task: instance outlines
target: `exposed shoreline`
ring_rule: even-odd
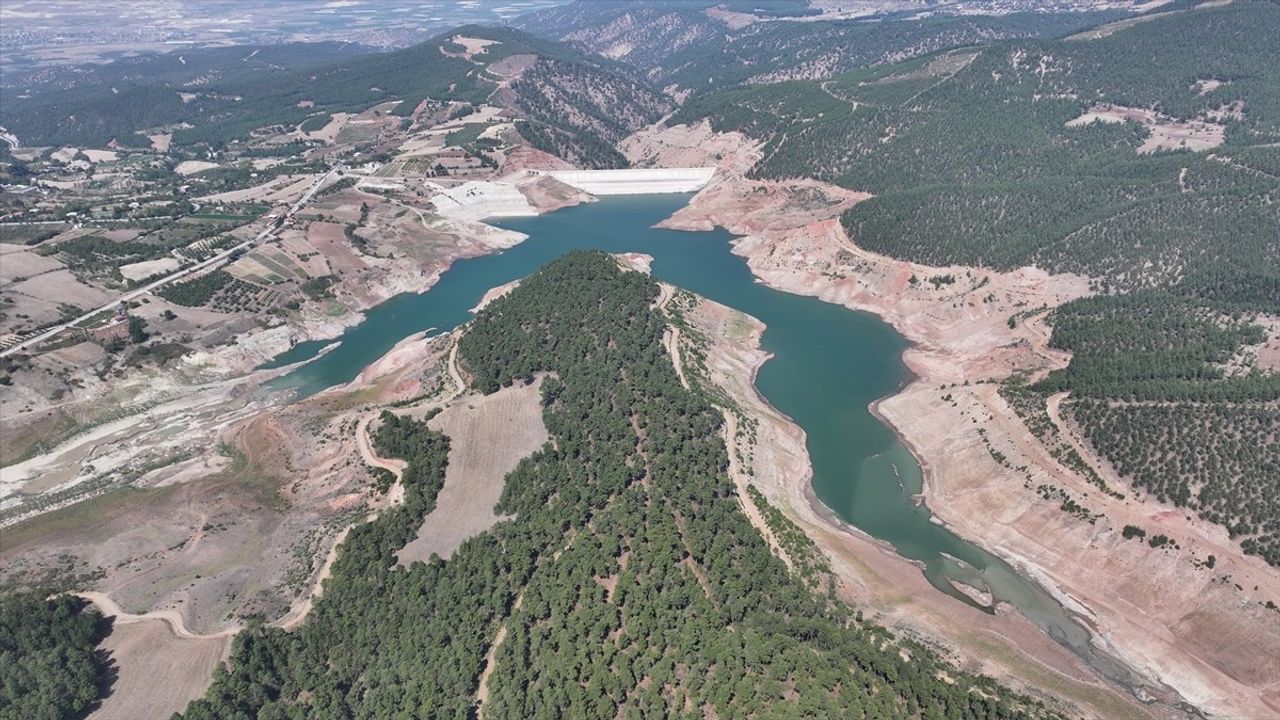
[[[746,181],[731,171],[743,159],[730,157],[695,201],[672,217],[670,227],[701,230],[720,225],[741,236],[733,240],[733,253],[745,256],[754,278],[767,285],[876,315],[909,341],[901,356],[909,374],[893,392],[868,404],[868,410],[897,436],[922,469],[922,497],[936,521],[1010,564],[1064,603],[1073,614],[1080,607],[1097,642],[1123,651],[1124,664],[1152,680],[1174,676],[1179,693],[1191,695],[1197,705],[1230,714],[1233,709],[1269,707],[1266,697],[1280,698],[1280,686],[1259,687],[1256,678],[1237,679],[1236,665],[1222,670],[1223,652],[1178,646],[1185,636],[1177,615],[1159,615],[1145,606],[1131,611],[1110,599],[1142,601],[1141,590],[1121,588],[1106,596],[1075,598],[1068,551],[1062,557],[1030,554],[1023,543],[1029,535],[1010,530],[1000,537],[985,534],[971,508],[956,502],[956,493],[982,493],[983,503],[1003,493],[1017,516],[999,521],[1010,526],[1039,512],[1020,506],[1015,487],[997,486],[997,477],[976,485],[985,466],[965,466],[966,477],[946,473],[930,462],[948,442],[970,441],[955,435],[927,436],[938,429],[903,421],[949,412],[942,424],[965,416],[943,407],[934,396],[943,384],[1000,379],[1010,368],[1028,365],[1042,369],[1066,360],[1038,344],[1047,329],[1035,316],[1027,320],[1030,327],[1006,333],[987,317],[955,330],[971,333],[995,330],[991,343],[960,355],[938,328],[973,317],[936,318],[921,308],[940,308],[939,299],[903,286],[911,270],[945,272],[957,268],[927,268],[874,255],[852,246],[833,217],[865,196],[811,181],[772,183]],[[1032,625],[1023,618],[982,612],[936,591],[918,572],[921,564],[898,556],[891,546],[844,521],[818,498],[805,454],[807,473],[798,487],[792,475],[776,491],[792,493],[823,526],[801,522],[823,549],[842,555],[845,598],[883,613],[897,629],[923,636],[959,652],[963,660],[1034,687],[1033,679],[1018,664],[1035,663],[1074,684],[1075,691],[1058,696],[1079,698],[1091,682],[1062,656],[1062,646],[1046,647],[1047,635],[1027,636]],[[1080,291],[1080,281],[1018,272],[996,274],[995,288],[1011,297],[1068,298]],[[1219,589],[1208,604],[1216,614],[1191,629],[1204,636],[1234,637],[1244,615],[1232,614],[1230,589]],[[1151,560],[1141,544],[1123,544],[1124,564],[1098,571],[1107,580]],[[769,186],[781,202],[762,201],[750,209],[731,205],[741,188]],[[360,310],[330,321],[310,339],[336,337],[364,316]],[[841,267],[837,253],[851,251],[865,266],[852,276],[828,277],[826,268]],[[251,358],[239,346],[209,353],[205,359],[224,368]],[[978,635],[995,635],[1013,655],[1001,659],[983,658]],[[749,385],[765,410],[789,422],[755,387],[759,369],[771,356],[765,352],[749,373]],[[995,412],[983,388],[974,388],[966,398],[968,412]],[[1088,552],[1099,535],[1067,523],[1060,537],[1073,542],[1082,538]],[[289,339],[269,329],[249,335],[258,351]],[[787,202],[796,187],[827,194],[825,200],[807,205]],[[274,406],[240,409],[232,424],[242,428]],[[462,253],[428,275],[415,278],[427,292]],[[957,457],[964,463],[984,461],[982,446],[968,444]],[[1064,526],[1048,511],[1041,518],[1043,536]],[[685,152],[705,152],[725,140],[720,136],[685,148]],[[1266,649],[1266,636],[1241,652],[1244,661]],[[1143,639],[1152,626],[1165,629],[1170,638]],[[948,629],[946,621],[963,617],[970,626]],[[914,578],[899,573],[902,566],[915,568]],[[363,375],[343,389],[359,390]],[[1141,615],[1142,622],[1128,622],[1125,613]],[[1094,707],[1096,716],[1107,716],[1102,704]],[[237,376],[237,384],[263,375]],[[1145,709],[1126,699],[1134,713]],[[63,454],[74,439],[53,451]],[[903,602],[892,593],[914,596]],[[963,607],[988,619],[967,615]]]
[[[925,565],[921,562],[900,556],[890,543],[874,536],[843,519],[819,498],[813,484],[813,471],[811,463],[806,465],[803,487],[804,497],[813,513],[822,518],[832,527],[850,534],[923,570]],[[806,438],[806,433],[790,416],[776,407],[759,389],[757,380],[760,370],[775,357],[773,353],[762,350],[758,360],[752,365],[749,382],[753,398],[775,415],[792,425],[800,438]],[[902,440],[899,431],[880,416],[874,407],[880,400],[875,400],[868,409],[888,427]]]
[[[935,590],[925,577],[920,564],[903,558],[889,545],[841,519],[815,495],[805,431],[771,405],[754,384],[757,372],[771,356],[758,345],[765,328],[758,320],[712,301],[701,300],[695,310],[684,316],[712,340],[706,352],[708,381],[727,395],[738,410],[754,419],[754,432],[731,437],[730,456],[750,458],[750,482],[812,538],[832,562],[840,596],[882,625],[934,647],[966,670],[991,675],[1058,706],[1066,699],[1065,712],[1099,718],[1148,716],[1144,707],[1129,696],[1101,682],[1073,655],[1020,615],[1000,610],[994,615]],[[723,318],[741,318],[751,329],[745,336],[724,330],[741,326]],[[725,408],[726,422],[734,414]],[[993,640],[1001,650],[992,650]]]
[[[1280,709],[1280,632],[1263,631],[1275,618],[1250,592],[1258,584],[1265,598],[1279,592],[1280,578],[1256,557],[1248,556],[1220,530],[1165,504],[1108,498],[1052,458],[995,390],[1016,368],[1035,376],[1066,364],[1070,356],[1048,347],[1047,309],[1088,293],[1087,278],[1051,275],[1028,267],[1008,273],[961,267],[935,268],[876,255],[857,247],[845,236],[837,216],[866,196],[809,180],[759,181],[743,177],[760,150],[740,135],[715,133],[705,126],[645,129],[627,142],[628,156],[646,162],[695,164],[709,152],[723,153],[720,175],[687,206],[659,225],[673,229],[704,230],[719,226],[735,234],[734,253],[745,257],[754,276],[769,286],[875,314],[910,342],[902,358],[913,377],[871,408],[917,460],[924,475],[923,498],[939,523],[1005,561],[1049,592],[1093,631],[1095,640],[1145,681],[1169,686],[1200,710],[1233,718],[1265,715]],[[1062,486],[1110,520],[1096,526],[1068,515],[1029,489],[987,451],[995,444],[1014,467],[1026,464],[1039,482]],[[1170,554],[1120,539],[1119,526],[1130,518],[1176,531],[1188,552]],[[1235,584],[1219,582],[1192,561],[1212,549]],[[906,281],[938,274],[957,276],[957,285],[936,289]],[[1166,699],[1169,714],[1181,715],[1176,696]],[[1235,651],[1224,650],[1222,637],[1237,639]],[[969,295],[979,287],[994,303]],[[812,489],[797,494],[813,505]],[[1003,321],[1017,313],[1016,329]],[[836,530],[829,512],[817,512]],[[949,458],[941,469],[930,460]]]
[[[905,375],[894,390],[868,403],[867,409],[881,424],[888,428],[919,465],[922,476],[922,489],[918,502],[929,511],[931,521],[959,535],[956,528],[933,513],[927,502],[930,488],[934,480],[933,468],[913,439],[896,424],[880,412],[880,404],[903,393],[914,384],[922,380],[915,370],[904,362]],[[803,497],[810,511],[834,529],[848,534],[901,562],[916,567],[923,574],[926,563],[902,556],[891,543],[872,535],[841,517],[818,497],[813,482],[814,476],[812,464],[806,464],[803,480]],[[757,378],[762,367],[774,358],[774,354],[761,350],[750,372],[749,386],[753,399],[773,414],[792,426],[803,443],[806,433],[791,417],[779,409],[758,389]],[[1066,615],[1089,630],[1094,639],[1098,641],[1096,625],[1090,622],[1088,617],[1076,611],[1080,604],[1064,597],[1052,586],[1045,586],[1041,579],[1027,572],[1026,568],[1016,568],[1026,581],[1039,587],[1058,601]],[[1147,691],[1155,689],[1138,687],[1107,678],[1138,698],[1154,699]],[[977,610],[994,616],[999,614],[1001,601],[985,605],[972,595],[959,591],[971,597]],[[901,357],[918,348],[915,341],[907,338],[907,346],[902,350]],[[884,316],[873,311],[850,308],[854,312],[868,312],[887,324]],[[1083,662],[1093,667],[1089,659],[1062,645]],[[757,349],[765,328],[762,324],[756,340]],[[1161,693],[1173,694],[1169,688],[1160,688]],[[1094,667],[1097,672],[1104,673],[1100,668]],[[719,305],[704,299],[707,304]],[[728,312],[739,312],[726,307]]]

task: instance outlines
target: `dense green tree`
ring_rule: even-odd
[[[38,593],[9,594],[0,599],[0,720],[55,720],[78,717],[98,698],[100,682],[106,679],[109,667],[106,653],[95,648],[109,630],[109,624],[93,609],[86,609],[87,602],[75,596],[62,595],[48,601]]]

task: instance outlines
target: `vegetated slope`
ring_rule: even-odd
[[[774,82],[785,79],[824,78],[867,65],[897,61],[944,49],[1005,38],[1059,36],[1117,17],[1119,13],[1015,13],[1002,16],[936,16],[922,19],[890,15],[872,19],[807,22],[789,21],[785,18],[808,13],[802,8],[786,8],[774,3],[740,3],[736,10],[760,15],[770,9],[776,14],[767,21],[735,28],[707,14],[707,9],[731,4],[706,0],[702,2],[578,2],[530,13],[515,19],[518,27],[548,37],[552,37],[638,68],[656,85],[697,93],[744,83]]]
[[[128,86],[166,84],[197,89],[213,83],[279,74],[373,52],[373,48],[355,43],[331,42],[299,42],[274,45],[241,45],[225,47],[187,47],[166,52],[148,52],[118,59],[110,62],[52,66],[15,76],[5,76],[3,83],[5,89],[20,93],[40,93],[77,88],[93,87],[102,93],[110,93],[113,86],[122,91]]]
[[[878,197],[850,209],[844,224],[861,245],[889,254],[935,263],[954,262],[1008,268],[1031,263],[1057,271],[1083,272],[1102,279],[1104,287],[1135,288],[1178,284],[1187,294],[1231,302],[1259,302],[1278,286],[1267,272],[1280,259],[1274,228],[1280,209],[1270,198],[1280,178],[1229,163],[1238,154],[1272,158],[1277,148],[1251,148],[1280,140],[1280,48],[1272,40],[1280,28],[1280,5],[1240,2],[1221,8],[1185,12],[1146,22],[1099,40],[1001,43],[890,68],[863,71],[828,82],[801,82],[731,90],[688,103],[672,122],[710,118],[717,129],[738,129],[769,140],[755,174],[766,177],[810,176],[877,193]],[[1167,114],[1188,119],[1244,102],[1243,120],[1228,121],[1227,143],[1211,160],[1206,153],[1137,153],[1147,131],[1135,123],[1066,125],[1098,102],[1144,108],[1154,104]],[[1197,79],[1231,80],[1202,95]]]
[[[37,95],[21,102],[5,103],[0,121],[27,145],[71,144],[102,145],[113,139],[124,145],[145,145],[148,141],[137,132],[149,128],[170,127],[175,145],[209,144],[215,146],[269,125],[297,125],[314,116],[340,111],[359,111],[384,101],[403,100],[395,112],[408,115],[423,98],[476,102],[488,100],[508,77],[489,70],[494,64],[516,55],[536,59],[530,79],[518,79],[517,109],[527,107],[534,118],[574,135],[587,135],[586,143],[609,142],[597,133],[607,129],[614,134],[656,119],[666,110],[666,101],[625,68],[600,58],[592,58],[561,43],[540,39],[512,29],[468,26],[442,34],[425,43],[394,52],[365,55],[330,64],[250,77],[224,69],[210,70],[211,79],[196,86],[176,85],[165,74],[145,80],[141,77],[117,93],[79,90]],[[473,52],[455,41],[458,36],[489,42],[481,51]],[[557,87],[547,86],[539,79],[565,83]],[[228,56],[226,63],[238,63],[242,60]]]
[[[4,720],[25,720],[31,718],[67,718],[80,716],[98,696],[99,684],[106,674],[109,665],[105,653],[94,648],[108,633],[109,625],[95,609],[84,609],[88,602],[73,596],[63,595],[49,601],[35,592],[9,595],[0,599],[0,717]]]
[[[223,95],[215,88],[243,84],[295,81],[301,71],[359,55],[368,49],[346,43],[328,42],[198,49],[138,55],[103,64],[91,64],[53,68],[14,80],[6,79],[0,109],[0,123],[16,134],[24,145],[73,145],[102,146],[114,138],[127,145],[146,145],[146,139],[134,134],[137,130],[179,123],[236,102],[234,93]]]
[[[829,81],[736,88],[689,101],[671,122],[708,118],[718,130],[739,130],[768,141],[754,173],[763,177],[811,176],[878,194],[846,212],[844,226],[859,245],[892,256],[937,264],[980,265],[1006,269],[1027,265],[1089,275],[1102,297],[1071,303],[1057,310],[1052,345],[1075,353],[1070,366],[1036,386],[1043,393],[1062,390],[1105,401],[1067,407],[1095,448],[1138,485],[1247,536],[1244,547],[1279,565],[1274,508],[1253,506],[1240,477],[1219,470],[1234,431],[1257,439],[1264,457],[1272,457],[1280,440],[1275,431],[1252,435],[1242,429],[1260,409],[1276,417],[1280,378],[1248,367],[1245,348],[1262,338],[1250,322],[1260,313],[1280,313],[1280,44],[1280,4],[1240,0],[1226,7],[1174,11],[1099,39],[1001,42],[850,73]],[[1164,447],[1157,426],[1178,418],[1190,402],[1223,425],[1222,437]],[[1221,145],[1197,152],[1181,149],[1176,136],[1213,131],[1219,125]],[[1119,106],[1143,122],[1071,122],[1091,111],[1106,112]],[[1144,474],[1131,459],[1168,451],[1168,462]],[[1152,147],[1153,132],[1173,137],[1167,150]],[[1173,466],[1188,492],[1167,488]]]
[[[1226,527],[1233,537],[1240,537],[1244,551],[1261,556],[1273,565],[1280,566],[1280,421],[1280,403],[1119,403],[1091,398],[1072,402],[1070,408],[1074,421],[1085,429],[1088,441],[1113,462],[1117,470],[1160,500],[1195,509],[1202,517]]]
[[[722,42],[719,37],[728,30],[724,24],[706,15],[705,11],[714,2],[656,2],[636,3],[624,1],[574,2],[519,16],[514,22],[521,29],[542,36],[567,42],[584,50],[621,61],[646,73],[651,80],[659,82],[664,74],[663,65],[675,56],[701,48],[713,47]]]
[[[520,134],[536,147],[584,167],[625,167],[628,161],[614,148],[622,139],[668,113],[673,105],[669,99],[640,82],[581,63],[540,57],[508,85],[515,98],[513,104],[525,119],[517,125]]]
[[[393,553],[412,537],[442,484],[448,440],[419,422],[386,415],[375,439],[381,453],[406,457],[406,501],[348,534],[325,590],[305,624],[291,633],[259,626],[238,637],[228,666],[206,698],[190,705],[185,717],[461,717],[473,712],[491,642],[502,636],[485,684],[484,716],[491,718],[837,716],[994,718],[1048,715],[1044,709],[985,680],[960,672],[914,642],[898,641],[789,573],[744,516],[726,471],[727,454],[717,429],[722,419],[706,400],[683,389],[661,344],[664,322],[651,307],[658,286],[645,275],[623,272],[602,253],[576,253],[550,264],[480,313],[460,341],[460,353],[478,388],[487,392],[543,372],[544,415],[552,440],[509,474],[498,511],[515,517],[464,543],[449,560],[397,568]]]
[[[1229,369],[1242,346],[1260,343],[1267,337],[1261,327],[1170,293],[1153,291],[1113,296],[1099,296],[1076,301],[1055,311],[1051,345],[1074,353],[1068,368],[1053,373],[1040,385],[1047,390],[1071,390],[1076,396],[1107,397],[1155,401],[1231,401],[1274,400],[1280,397],[1280,375],[1242,372]],[[1271,311],[1280,310],[1274,302]]]
[[[1051,345],[1073,351],[1071,363],[1034,387],[1043,392],[1070,390],[1074,398],[1062,405],[1088,442],[1126,478],[1161,501],[1192,508],[1203,518],[1226,527],[1247,551],[1280,568],[1280,375],[1246,371],[1237,367],[1243,346],[1256,345],[1266,337],[1262,329],[1211,306],[1203,306],[1167,292],[1146,291],[1125,295],[1088,298],[1056,310]],[[1271,313],[1280,312],[1280,298],[1270,303]]]

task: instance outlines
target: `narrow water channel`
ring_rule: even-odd
[[[1018,575],[1010,566],[930,520],[929,510],[912,500],[922,489],[921,468],[891,430],[869,413],[868,404],[897,390],[909,376],[900,359],[907,342],[877,317],[807,297],[775,291],[755,281],[743,260],[730,252],[731,235],[722,230],[694,233],[655,229],[651,227],[688,202],[688,194],[610,198],[538,217],[496,221],[492,224],[528,234],[530,239],[502,253],[457,262],[427,294],[398,296],[371,310],[363,323],[348,330],[334,349],[274,382],[274,388],[295,388],[301,397],[347,381],[406,336],[432,327],[445,332],[470,319],[470,311],[488,289],[527,275],[549,261],[573,249],[594,248],[612,252],[639,252],[651,255],[653,276],[757,317],[767,325],[762,346],[775,355],[759,372],[757,384],[762,395],[806,430],[817,497],[845,521],[890,544],[904,557],[919,563],[934,588],[976,607],[981,607],[950,584],[954,580],[989,591],[996,600],[1011,603],[1046,632],[1124,686],[1129,684],[1128,672],[1094,652],[1087,633],[1045,590]],[[313,357],[333,340],[302,343],[269,364],[276,367]]]

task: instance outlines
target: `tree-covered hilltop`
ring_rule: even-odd
[[[683,389],[661,344],[664,321],[650,306],[658,291],[651,278],[620,270],[611,256],[582,251],[555,261],[479,313],[460,341],[460,357],[481,392],[542,377],[544,417],[552,439],[509,474],[497,511],[514,517],[467,541],[450,559],[398,567],[394,553],[413,536],[442,484],[449,441],[420,422],[386,415],[374,441],[381,453],[405,457],[406,502],[348,534],[321,599],[301,627],[291,632],[261,626],[242,633],[208,695],[190,705],[185,718],[319,718],[466,717],[474,713],[490,646],[501,636],[485,686],[484,716],[492,718],[853,717],[997,718],[1053,715],[1038,704],[951,666],[923,646],[896,639],[790,573],[744,516],[729,477],[718,412],[703,398]]]
[[[110,626],[95,609],[86,609],[88,602],[75,596],[61,595],[49,601],[36,592],[0,597],[0,720],[52,720],[80,717],[98,697],[100,684],[106,677],[110,665],[105,652],[95,648],[107,633]]]

